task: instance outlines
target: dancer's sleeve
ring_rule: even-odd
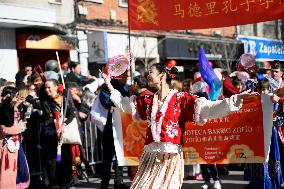
[[[186,92],[182,93],[179,93],[179,95],[182,95],[180,99],[180,113],[181,111],[180,117],[180,121],[184,122],[182,123],[188,122],[192,122],[194,118],[193,116],[194,114],[194,104],[197,97],[193,95]]]
[[[147,119],[147,113],[146,113],[149,106],[150,100],[150,95],[140,96],[137,97],[133,95],[130,97],[123,97],[119,91],[117,90],[113,90],[111,93],[110,99],[114,104],[117,107],[123,112],[127,112],[132,114],[132,117],[134,121],[145,120]]]
[[[151,104],[151,102],[152,96],[150,95],[142,95],[144,96],[139,96],[137,97],[135,102],[136,104],[136,108],[137,112],[139,115],[140,119],[145,120],[147,120],[147,112],[150,110],[148,110]]]
[[[229,98],[226,98],[222,100],[212,101],[208,100],[204,97],[198,98],[195,101],[195,108],[194,106],[195,111],[194,118],[195,116],[195,121],[198,125],[202,125],[206,123],[207,119],[210,119],[222,117],[239,110],[242,106],[242,104],[243,100],[236,95],[234,95]]]

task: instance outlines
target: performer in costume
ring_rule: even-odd
[[[144,150],[137,173],[132,184],[131,188],[136,189],[159,188],[181,188],[183,179],[183,173],[184,165],[182,149],[182,137],[184,130],[186,121],[194,121],[200,125],[206,124],[206,119],[221,117],[227,115],[232,112],[239,110],[242,105],[242,97],[247,94],[240,95],[236,95],[226,99],[217,101],[210,101],[203,98],[198,98],[186,92],[180,92],[170,89],[171,80],[177,73],[177,69],[174,67],[167,69],[164,64],[155,64],[150,67],[148,79],[148,85],[159,89],[154,95],[145,95],[144,97],[135,99],[135,98],[124,97],[116,90],[115,90],[110,82],[110,78],[107,73],[103,73],[102,75],[111,94],[110,98],[118,109],[127,112],[136,111],[131,114],[137,114],[142,120],[147,120],[148,128]],[[136,109],[131,108],[131,103],[134,103],[137,107]]]

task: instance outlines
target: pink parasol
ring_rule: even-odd
[[[119,55],[112,58],[107,65],[107,70],[109,74],[111,77],[115,77],[119,76],[124,73],[124,72],[130,68],[129,60],[123,55]]]

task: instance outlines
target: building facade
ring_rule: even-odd
[[[159,62],[158,45],[158,35],[152,32],[128,32],[128,7],[127,0],[90,0],[86,1],[76,1],[76,22],[79,44],[79,53],[80,61],[83,73],[89,70],[98,76],[98,69],[104,65],[113,57],[119,55],[124,55],[129,52],[128,48],[130,48],[136,63],[136,67],[141,72],[145,72],[145,64]],[[133,73],[139,74],[135,72],[135,62],[132,67]]]
[[[81,64],[85,67],[85,72],[89,69],[92,71],[103,65],[111,58],[116,55],[125,54],[130,44],[130,48],[136,61],[132,67],[134,73],[138,72],[143,74],[152,63],[174,59],[175,60],[183,78],[194,71],[197,63],[197,53],[200,47],[204,47],[209,59],[217,66],[226,67],[230,67],[230,64],[238,59],[242,45],[240,41],[236,40],[237,31],[235,27],[218,28],[198,30],[174,31],[128,31],[128,15],[127,0],[86,0],[84,1],[76,1],[76,26],[78,33],[80,57]],[[129,34],[131,37],[129,41]]]
[[[10,81],[14,81],[16,72],[22,67],[24,63],[29,63],[35,65],[39,65],[43,66],[48,59],[56,59],[55,51],[58,51],[61,62],[67,61],[70,57],[70,50],[74,49],[74,45],[71,43],[66,34],[70,33],[67,24],[74,22],[74,5],[73,1],[67,0],[27,0],[23,1],[19,0],[1,0],[0,3],[0,60],[0,76]]]

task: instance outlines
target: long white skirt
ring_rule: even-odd
[[[184,172],[184,165],[183,154],[180,146],[168,143],[152,143],[146,146],[145,146],[143,154],[140,160],[140,165],[139,163],[138,171],[131,185],[131,189],[177,189],[181,188],[183,180]]]

